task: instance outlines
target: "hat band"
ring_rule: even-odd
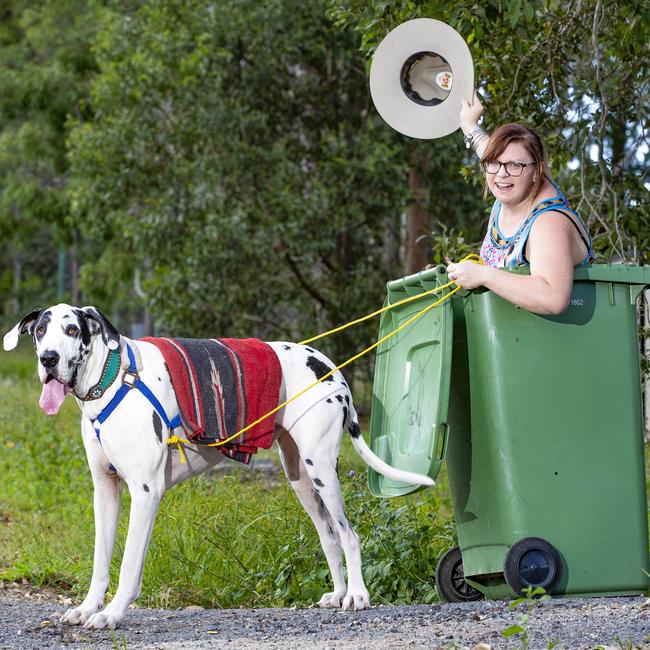
[[[416,104],[423,106],[435,106],[444,102],[447,97],[440,98],[435,96],[429,99],[425,99],[415,90],[411,84],[411,75],[416,65],[422,61],[425,57],[438,58],[448,67],[451,73],[451,67],[446,59],[439,54],[429,51],[420,51],[408,57],[402,66],[400,73],[400,82],[402,90],[407,97]],[[441,87],[441,89],[449,95],[449,90]]]

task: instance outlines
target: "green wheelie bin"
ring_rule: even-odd
[[[541,316],[515,306],[487,290],[459,292],[379,346],[376,363],[371,420],[371,447],[385,461],[397,467],[436,476],[444,459],[447,465],[458,543],[437,562],[436,583],[441,596],[452,601],[515,597],[529,587],[541,587],[553,595],[627,595],[647,592],[649,585],[648,527],[637,311],[637,297],[650,282],[650,267],[596,265],[575,269],[573,292],[567,310],[559,316]],[[387,304],[424,293],[447,282],[444,266],[388,283]],[[437,298],[435,293],[384,313],[379,334],[385,336]],[[393,497],[416,491],[418,486],[399,484],[369,471],[369,487],[376,496]]]

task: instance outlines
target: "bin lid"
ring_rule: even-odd
[[[650,266],[641,265],[639,266],[624,264],[593,264],[577,267],[574,269],[574,280],[579,281],[583,280],[592,281],[596,281],[643,286],[650,286]]]
[[[452,347],[452,334],[453,322],[451,300],[447,300],[429,311],[378,347],[375,369],[370,429],[370,445],[375,454],[391,466],[436,478],[442,462],[446,440]],[[407,297],[424,293],[448,281],[443,266],[388,283],[388,294],[385,304],[393,304]],[[443,293],[433,293],[383,313],[379,327],[379,338],[386,336],[423,309],[440,298]],[[418,485],[409,485],[389,479],[368,468],[368,482],[371,493],[376,496],[389,497],[406,495],[422,488]]]
[[[650,266],[646,265],[616,264],[591,264],[574,267],[574,281],[606,282],[608,283],[627,284],[642,288],[650,286]],[[524,275],[530,274],[530,268],[526,266],[521,267],[502,269],[508,272]]]

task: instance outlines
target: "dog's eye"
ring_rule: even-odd
[[[75,336],[78,332],[79,331],[77,326],[73,325],[68,325],[65,330],[65,333],[69,336]]]
[[[35,332],[38,337],[42,337],[45,333],[46,329],[44,326],[38,326],[40,327],[36,328]]]

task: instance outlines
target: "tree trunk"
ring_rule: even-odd
[[[155,335],[153,324],[149,311],[145,306],[143,309],[143,312],[144,336],[148,336],[150,337]]]
[[[153,322],[149,311],[146,305],[146,301],[147,297],[146,294],[142,288],[141,281],[141,273],[139,268],[135,268],[134,273],[133,287],[136,295],[142,302],[142,324],[143,336],[153,336],[155,335]]]
[[[611,162],[612,174],[616,177],[623,173],[625,162],[625,148],[627,140],[627,133],[624,121],[611,116],[610,121],[611,142],[612,152]]]
[[[79,296],[79,272],[78,251],[76,245],[69,250],[70,268],[70,301],[72,305],[80,305]]]
[[[23,263],[20,251],[13,254],[13,282],[12,286],[11,309],[12,315],[18,314],[21,308],[20,299],[22,280],[22,275]]]
[[[407,209],[406,222],[404,267],[405,273],[408,275],[419,272],[430,261],[430,252],[426,237],[430,232],[430,216],[426,208],[427,189],[422,185],[420,158],[415,152],[412,157],[409,178],[409,185],[412,197],[412,202]]]

